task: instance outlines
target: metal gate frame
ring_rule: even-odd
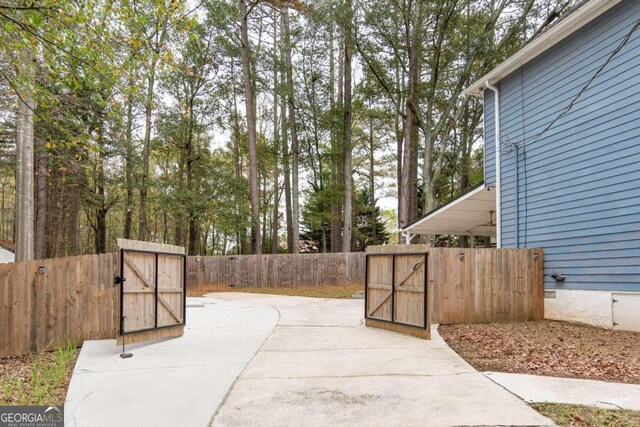
[[[426,330],[429,328],[428,315],[428,252],[419,252],[415,253],[365,253],[365,293],[364,316],[365,320],[372,320]],[[395,320],[395,313],[396,259],[397,256],[423,256],[424,260],[424,302],[423,325],[418,325]],[[389,320],[369,316],[368,311],[369,293],[368,295],[369,275],[369,261],[370,257],[388,257],[392,257],[391,290],[391,319]]]
[[[119,275],[116,279],[116,283],[120,283],[120,335],[123,336],[130,334],[163,329],[186,325],[186,302],[187,280],[187,255],[175,253],[120,248],[120,268]],[[134,331],[125,331],[124,326],[124,282],[126,279],[124,276],[124,260],[125,252],[151,254],[155,255],[154,282],[154,326],[149,328],[133,330]],[[182,323],[177,323],[169,325],[158,326],[158,259],[159,255],[177,257],[183,258],[183,282],[182,315]]]

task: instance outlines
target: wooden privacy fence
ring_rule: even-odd
[[[539,249],[480,249],[430,248],[424,245],[400,245],[396,246],[375,246],[367,248],[367,253],[428,253],[427,275],[428,293],[427,298],[429,323],[454,324],[511,321],[543,320],[544,316],[543,251]],[[412,297],[410,292],[399,301],[406,307],[420,307],[423,294],[414,292]],[[385,263],[375,268],[384,270],[390,268],[388,257],[374,257],[370,262]],[[373,292],[374,297],[381,292],[378,282]],[[368,282],[376,284],[376,280],[370,276]],[[414,302],[407,302],[405,298],[415,298]],[[414,283],[412,287],[420,287],[420,284]],[[399,317],[411,315],[399,313]],[[402,307],[396,306],[396,311]]]
[[[41,351],[66,338],[76,340],[117,338],[119,328],[120,289],[114,282],[114,277],[119,274],[117,254],[103,254],[4,264],[0,264],[0,357]],[[501,321],[539,320],[543,318],[543,254],[541,249],[458,249],[428,248],[422,245],[376,246],[366,249],[372,253],[422,252],[428,254],[426,270],[428,323],[471,323]],[[365,253],[337,253],[333,254],[315,254],[207,257],[187,257],[187,286],[192,289],[223,290],[251,287],[290,287],[336,285],[365,285]],[[424,292],[419,292],[425,271],[419,263],[424,257],[408,258],[397,264],[395,284],[400,286],[394,296],[394,317],[404,323],[423,326],[422,318],[418,317],[424,307]],[[376,284],[375,294],[384,299],[391,287],[390,273],[371,282]],[[389,306],[380,304],[374,316],[384,319],[391,310]],[[402,313],[403,307],[412,308],[413,313]]]
[[[543,250],[539,249],[436,249],[431,252],[431,280],[429,284],[432,297],[430,307],[430,312],[434,323],[451,324],[540,320],[544,319]]]
[[[45,350],[65,339],[77,340],[117,338],[120,318],[120,286],[114,284],[114,278],[119,275],[118,255],[114,253],[32,261],[0,265],[0,358]],[[358,284],[364,286],[364,253],[346,253],[342,254],[317,254],[214,257],[188,257],[188,285],[190,289],[229,290],[235,288],[263,286],[286,287]],[[174,290],[165,288],[163,277],[174,273],[168,270],[179,267],[159,263],[160,296]],[[124,272],[131,279],[130,286],[136,285],[136,274],[145,277],[147,273],[133,271],[130,262]],[[159,313],[160,326],[165,325],[165,314]],[[149,307],[147,314],[155,311]],[[140,254],[142,258],[151,256]]]
[[[364,289],[364,253],[329,253],[323,254],[250,255],[225,256],[188,257],[187,264],[188,289],[197,290],[233,290],[233,288],[271,287],[300,287],[329,285],[333,286],[346,285],[361,285]]]
[[[74,340],[115,338],[118,330],[119,288],[113,284],[117,269],[116,254],[103,254],[22,262],[10,264],[0,264],[0,357],[25,354],[44,350],[66,338]]]

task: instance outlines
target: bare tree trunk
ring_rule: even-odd
[[[344,34],[342,34],[339,53],[338,82],[336,99],[338,104],[334,117],[337,135],[336,140],[335,163],[337,178],[336,196],[338,205],[339,219],[339,229],[338,240],[335,245],[335,252],[340,252],[343,250],[344,212],[344,159],[343,155],[344,133],[344,91],[345,85],[344,80]]]
[[[417,213],[417,209],[415,201],[415,184],[417,173],[417,168],[413,165],[417,165],[416,152],[416,142],[415,138],[416,132],[415,124],[416,120],[411,108],[407,105],[404,129],[404,137],[402,159],[401,190],[401,199],[399,215],[399,227],[403,228],[410,223]],[[407,99],[407,104],[415,98],[415,91],[410,87]]]
[[[313,151],[317,160],[317,172],[312,160],[312,168],[314,180],[313,188],[324,194],[325,189],[324,156],[322,155],[320,129],[318,113],[320,109],[316,99],[316,82],[312,78],[311,85],[307,84],[307,80],[305,80],[305,89],[310,105],[312,113],[312,133],[313,149],[309,140],[309,152]],[[321,223],[321,253],[327,253],[327,240],[328,234],[327,225],[324,220]],[[319,207],[322,216],[324,216],[330,208],[331,203],[327,204],[324,198]],[[303,73],[306,73],[303,66]]]
[[[146,100],[145,105],[145,124],[142,161],[143,165],[140,190],[139,226],[138,235],[139,240],[146,240],[147,216],[147,201],[148,187],[149,165],[150,150],[151,128],[152,113],[156,63],[153,60],[149,72]]]
[[[404,209],[402,189],[402,174],[404,133],[400,115],[395,113],[394,118],[394,126],[396,141],[396,181],[398,196],[397,206],[398,220],[398,226],[400,223],[400,212]],[[396,65],[395,73],[396,83],[396,87],[403,87],[403,79],[400,72],[400,65]],[[398,106],[402,105],[402,91],[398,91],[397,99],[396,101]],[[402,242],[400,238],[399,240],[400,244]]]
[[[293,221],[292,214],[291,191],[291,178],[290,157],[288,141],[288,127],[286,113],[286,101],[283,96],[281,104],[282,137],[282,155],[285,203],[285,214],[287,233],[287,252],[292,254],[294,245],[293,240]]]
[[[292,254],[294,249],[293,236],[292,198],[291,181],[290,155],[288,141],[288,134],[289,122],[287,119],[287,100],[284,94],[281,98],[280,111],[282,134],[281,138],[282,142],[282,155],[285,203],[285,213],[287,233],[287,252]],[[284,40],[281,49],[281,71],[282,81],[286,80],[286,61],[284,44]],[[281,31],[284,35],[285,30],[284,13],[281,13]]]
[[[418,10],[414,12],[416,16],[411,21],[411,34],[408,47],[409,59],[409,71],[405,115],[403,154],[402,166],[399,214],[399,228],[403,228],[417,217],[417,199],[418,145],[419,131],[416,113],[418,109],[418,99],[417,94],[420,76],[419,39],[416,35],[420,32],[422,8],[418,5]]]
[[[47,259],[47,207],[48,159],[48,151],[45,138],[36,138],[35,135],[43,135],[42,126],[34,126],[34,143],[36,146],[35,158],[36,162],[35,214],[35,240],[34,253],[35,259]],[[44,82],[48,82],[49,76],[48,67],[40,67],[38,78]]]
[[[268,189],[271,182],[269,179],[271,177],[266,169],[262,175],[262,194],[261,198],[262,202],[262,238],[263,240],[262,245],[266,254],[270,252],[271,241],[267,242],[267,237],[271,233],[272,229],[272,225],[268,222],[271,215],[269,203],[271,197],[268,196]],[[275,199],[275,191],[273,195]]]
[[[35,234],[35,259],[47,259],[47,176],[48,172],[47,167],[47,152],[44,139],[39,139],[36,157],[36,211]]]
[[[344,78],[344,137],[343,141],[344,175],[344,203],[343,240],[343,252],[350,252],[352,247],[352,230],[353,220],[352,216],[353,202],[352,163],[352,107],[351,103],[352,93],[352,52],[353,48],[352,33],[352,0],[346,0],[347,12],[345,27]]]
[[[373,116],[369,114],[369,172],[368,170],[369,179],[368,183],[369,189],[369,199],[371,211],[370,222],[373,244],[377,244],[376,214],[375,203],[376,199],[375,198],[375,159],[374,155],[375,151],[374,142],[374,137]]]
[[[249,175],[250,199],[252,212],[251,231],[252,249],[254,254],[262,254],[260,226],[260,210],[258,180],[257,149],[256,133],[255,98],[253,83],[252,68],[248,31],[248,23],[247,8],[245,0],[239,0],[239,8],[241,25],[240,32],[244,83],[249,153]]]
[[[330,21],[329,36],[330,49],[329,50],[329,80],[330,124],[331,164],[331,187],[332,191],[331,198],[331,252],[339,252],[342,248],[342,217],[341,196],[338,190],[339,186],[339,160],[337,138],[337,133],[335,91],[335,63],[334,40],[334,23],[333,16]]]
[[[158,17],[156,23],[156,28],[148,42],[151,46],[151,61],[149,65],[147,91],[145,103],[145,127],[143,145],[143,171],[141,179],[139,221],[138,240],[146,240],[147,216],[147,205],[149,170],[149,163],[153,105],[155,80],[158,63],[167,34],[168,24],[168,15],[166,12],[163,17]]]
[[[184,219],[181,210],[178,208],[175,213],[174,220],[174,245],[181,246],[183,245],[183,225]],[[179,157],[178,163],[177,185],[179,197],[181,197],[184,192],[184,159],[182,153]]]
[[[241,129],[239,119],[239,112],[237,104],[237,99],[233,95],[233,145],[235,160],[235,174],[236,180],[241,180],[243,175],[243,164],[244,162],[243,155],[240,144],[241,144]],[[235,236],[237,245],[236,250],[237,254],[244,254],[249,252],[246,247],[246,231],[245,226],[241,225],[236,228]],[[237,214],[239,218],[244,218],[244,212],[242,205],[241,197],[236,193],[235,198],[236,205],[238,209]],[[230,64],[231,75],[235,86],[235,61],[232,60]]]
[[[272,246],[271,250],[272,254],[278,254],[278,245],[279,241],[278,237],[279,223],[279,212],[280,192],[278,178],[278,171],[274,171],[274,189],[273,187],[274,195],[274,200],[272,216],[272,227],[271,231],[272,237],[271,242]]]
[[[435,91],[438,79],[437,66],[432,69],[429,84],[430,88],[427,99],[427,106],[424,119],[425,123],[424,127],[425,131],[425,145],[423,167],[423,212],[428,212],[435,208],[436,201],[435,198],[435,185],[436,177],[434,173],[435,153],[435,136],[432,129],[432,120],[434,99]],[[435,62],[439,64],[439,55],[436,55]],[[428,239],[433,241],[434,236],[429,236]]]
[[[183,228],[182,224],[183,218],[180,214],[176,214],[174,218],[175,223],[174,240],[174,245],[178,246],[182,246],[183,244]]]
[[[276,255],[278,251],[279,210],[279,202],[280,198],[279,185],[279,170],[280,138],[280,130],[278,118],[279,99],[278,58],[278,19],[277,21],[278,12],[276,11],[274,17],[273,40],[274,38],[273,55],[273,63],[274,67],[273,74],[273,82],[274,86],[273,97],[273,139],[274,159],[273,182],[273,205],[271,231],[271,252]]]
[[[6,179],[1,183],[0,204],[0,238],[5,239],[7,238],[6,227],[5,229],[6,221],[6,211],[5,213],[6,205]]]
[[[193,97],[191,97],[188,102],[188,118],[187,131],[185,168],[186,172],[186,182],[187,188],[191,194],[196,190],[193,186],[194,139],[193,136],[193,130],[195,118],[193,108]],[[188,214],[188,255],[197,255],[198,228],[196,222],[196,213],[190,203]]]
[[[128,88],[127,101],[126,128],[125,178],[126,196],[125,216],[124,239],[131,239],[132,233],[134,193],[133,185],[133,176],[134,172],[133,167],[133,158],[134,154],[133,149],[132,131],[133,125],[133,96],[131,92],[134,83],[132,78],[130,75]]]
[[[16,187],[16,202],[15,261],[24,261],[34,259],[34,133],[34,115],[35,103],[29,90],[21,92],[21,97],[18,102],[16,130],[17,164]],[[28,68],[31,64],[32,55],[30,51],[24,56]]]
[[[95,180],[97,200],[96,213],[95,236],[95,253],[106,253],[106,236],[107,230],[106,221],[107,209],[105,199],[105,174],[104,170],[105,156],[105,149],[103,135],[103,125],[101,122],[98,126],[97,144],[98,148],[96,170],[96,176]]]
[[[281,112],[282,122],[282,153],[283,171],[285,202],[285,216],[287,232],[287,252],[292,254],[294,249],[293,232],[292,203],[291,202],[291,172],[290,167],[288,139],[287,131],[288,127],[286,123],[285,106],[285,102],[283,97]]]
[[[54,200],[53,207],[50,211],[48,221],[50,221],[48,229],[49,255],[52,257],[65,256],[64,248],[63,235],[66,225],[66,217],[67,211],[65,208],[65,195],[67,191],[67,179],[65,169],[53,170],[52,174],[55,178],[52,179],[53,183],[50,194],[51,199]]]
[[[81,194],[87,190],[87,177],[84,169],[76,163],[71,168],[71,177],[67,184],[66,197],[64,201],[69,213],[65,216],[66,220],[63,239],[65,238],[66,251],[64,255],[69,256],[75,256],[80,253],[79,242],[79,217],[82,199]]]
[[[284,29],[284,37],[287,83],[288,111],[289,126],[291,138],[291,150],[292,160],[291,165],[292,171],[292,180],[291,203],[293,253],[299,253],[299,160],[299,147],[297,134],[294,94],[293,75],[291,53],[291,46],[289,22],[289,13],[286,7],[283,11]]]

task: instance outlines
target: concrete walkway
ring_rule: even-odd
[[[285,426],[290,425],[403,426],[508,425],[554,425],[551,421],[537,413],[524,402],[474,369],[447,346],[433,328],[433,340],[428,341],[363,326],[363,300],[330,300],[236,293],[216,294],[216,298],[270,307],[279,310],[280,318],[277,326],[235,383],[213,420],[212,426]]]
[[[562,378],[519,374],[487,372],[486,376],[495,382],[528,402],[534,403],[559,403],[585,405],[609,409],[626,409],[640,411],[640,385],[613,383],[590,380]]]
[[[65,426],[168,426],[207,426],[233,383],[273,329],[278,319],[278,312],[270,307],[208,299],[188,300],[187,322],[184,337],[131,345],[126,347],[134,356],[128,359],[120,359],[121,348],[116,346],[115,340],[85,341],[76,364],[65,403]]]

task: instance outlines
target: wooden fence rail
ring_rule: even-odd
[[[74,257],[22,262],[10,264],[0,264],[0,358],[13,355],[18,355],[45,350],[66,338],[74,340],[116,338],[119,311],[119,289],[113,284],[117,269],[116,254],[103,254]]]
[[[273,287],[291,287],[357,285],[364,287],[364,253],[330,253],[323,254],[250,255],[226,256],[188,257],[187,265],[188,289],[195,290],[229,291],[236,288]]]

